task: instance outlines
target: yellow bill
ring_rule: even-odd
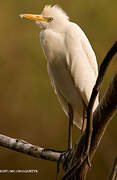
[[[25,18],[31,20],[40,21],[44,21],[49,22],[53,20],[53,18],[51,17],[46,17],[41,15],[31,14],[20,14],[21,19],[22,18]]]

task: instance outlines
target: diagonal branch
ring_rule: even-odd
[[[109,87],[105,93],[105,94],[96,110],[95,111],[93,117],[93,130],[91,142],[91,145],[89,153],[89,158],[91,161],[93,157],[105,131],[111,119],[116,112],[117,110],[117,72],[113,79],[109,86]],[[86,131],[81,137],[80,139],[75,145],[70,155],[69,160],[70,158],[72,162],[69,162],[69,163],[72,168],[67,171],[63,178],[63,180],[64,180],[69,176],[73,175],[73,166],[77,161],[77,160],[81,158],[82,154],[82,149],[83,149],[86,137]],[[77,180],[84,180],[86,177],[87,172],[89,167],[87,163],[87,160],[85,160],[81,166],[81,167],[75,170],[75,175],[77,176]]]
[[[5,148],[11,149],[16,151],[21,152],[28,155],[41,159],[44,159],[52,161],[58,161],[60,157],[60,156],[63,151],[58,151],[50,149],[42,148],[43,147],[33,145],[21,139],[16,139],[0,134],[0,146],[7,147]],[[61,160],[62,162],[62,159]]]
[[[86,134],[87,132],[86,140],[86,144],[87,142],[85,149],[86,147],[86,152],[87,150],[86,154],[90,153],[89,152],[91,141],[93,126],[92,114],[93,112],[92,113],[94,102],[95,104],[95,100],[99,92],[100,88],[102,84],[103,79],[109,65],[112,60],[112,58],[117,52],[117,41],[116,41],[105,57],[100,67],[98,77],[96,81],[96,83],[92,91],[91,97],[88,105],[87,112],[87,127]]]
[[[89,150],[89,159],[92,159],[91,156],[95,152],[97,147],[106,128],[108,124],[109,119],[108,118],[109,113],[112,114],[116,109],[117,104],[117,100],[113,99],[117,97],[116,89],[117,87],[117,73],[115,76],[111,84],[105,94],[105,95],[97,108],[92,119],[92,111],[93,105],[95,101],[97,95],[99,91],[103,78],[107,68],[113,56],[116,54],[117,50],[117,42],[115,42],[115,43],[111,49],[110,49],[101,65],[99,73],[95,86],[94,86],[90,101],[88,106],[87,115],[87,128],[86,132],[82,135],[80,141],[75,144],[74,148],[69,155],[71,160],[68,164],[67,168],[65,166],[65,170],[67,169],[67,171],[63,179],[65,179],[69,176],[73,175],[74,173],[78,175],[80,180],[81,179],[86,179],[85,178],[87,171],[86,169],[85,169],[87,160],[86,158]],[[82,172],[81,174],[82,165],[83,166],[86,171],[85,171],[85,175],[84,177]],[[86,138],[87,140],[87,146],[84,146],[86,142]],[[79,172],[82,177],[83,178],[80,178],[79,174]],[[114,106],[114,111],[113,108],[113,103],[115,103]],[[106,108],[110,108],[108,112]],[[85,155],[83,152],[83,151],[87,153]],[[92,126],[93,128],[93,133],[92,130]],[[76,179],[74,178],[72,177],[72,179]],[[93,126],[92,124],[93,121]],[[102,127],[102,132],[101,130]],[[93,142],[94,144],[91,143]],[[111,107],[110,105],[111,103]],[[96,117],[95,115],[96,113]],[[101,118],[101,122],[100,120]],[[85,151],[84,149],[85,147]],[[93,148],[93,152],[92,150]],[[85,167],[84,166],[85,163]]]

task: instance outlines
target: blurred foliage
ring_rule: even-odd
[[[20,19],[18,15],[22,13],[40,13],[45,4],[53,4],[58,3],[68,14],[71,20],[79,24],[87,35],[97,55],[98,64],[100,64],[109,48],[110,48],[116,39],[117,25],[116,17],[117,7],[117,1],[103,0],[94,1],[92,0],[85,1],[85,0],[74,1],[60,0],[47,0],[22,0],[18,1],[14,0],[9,0],[5,1],[1,0],[0,7],[0,80],[1,84],[0,89],[0,105],[1,133],[12,137],[21,138],[32,143],[49,148],[64,149],[67,147],[67,143],[68,123],[67,118],[64,114],[50,85],[50,84],[46,69],[46,61],[40,46],[38,35],[39,34],[39,30],[33,22]],[[56,175],[56,164],[54,163],[43,160],[39,160],[4,148],[0,148],[0,169],[38,169],[40,174],[26,175],[19,174],[11,175],[0,175],[5,179],[21,179],[19,178],[32,179],[55,179]],[[92,168],[88,174],[88,179],[105,179],[108,174],[115,156],[116,156],[117,142],[117,135],[116,131],[117,121],[116,123],[116,116],[110,123],[108,130],[105,134],[100,146],[93,161]],[[108,70],[101,91],[101,97],[117,69],[117,62],[114,58]],[[80,134],[76,127],[74,127],[74,143]]]

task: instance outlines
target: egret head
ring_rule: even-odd
[[[37,25],[42,29],[52,28],[55,29],[63,27],[66,22],[68,22],[69,18],[65,12],[57,5],[52,6],[50,5],[46,5],[43,10],[41,14],[40,15],[30,14],[21,14],[20,17],[29,19],[34,20],[35,20]]]

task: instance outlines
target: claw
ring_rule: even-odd
[[[68,164],[70,160],[71,155],[70,157],[71,152],[71,148],[69,151],[69,149],[66,151],[61,153],[61,154],[58,161],[57,162],[57,172],[56,179],[58,179],[60,171],[60,163],[63,157],[64,161],[63,164],[63,168],[66,172],[67,167],[68,169]]]
[[[66,158],[67,155],[65,155],[69,152],[67,151],[63,151],[65,152],[62,152],[60,156],[58,161],[57,162],[57,172],[56,179],[58,179],[60,171],[60,163],[63,157],[65,160]],[[64,163],[63,162],[63,164],[64,164]]]
[[[69,149],[65,152],[64,157],[63,168],[66,172],[67,167],[68,169],[68,164],[71,158],[70,154],[71,156],[71,150],[73,149]]]

